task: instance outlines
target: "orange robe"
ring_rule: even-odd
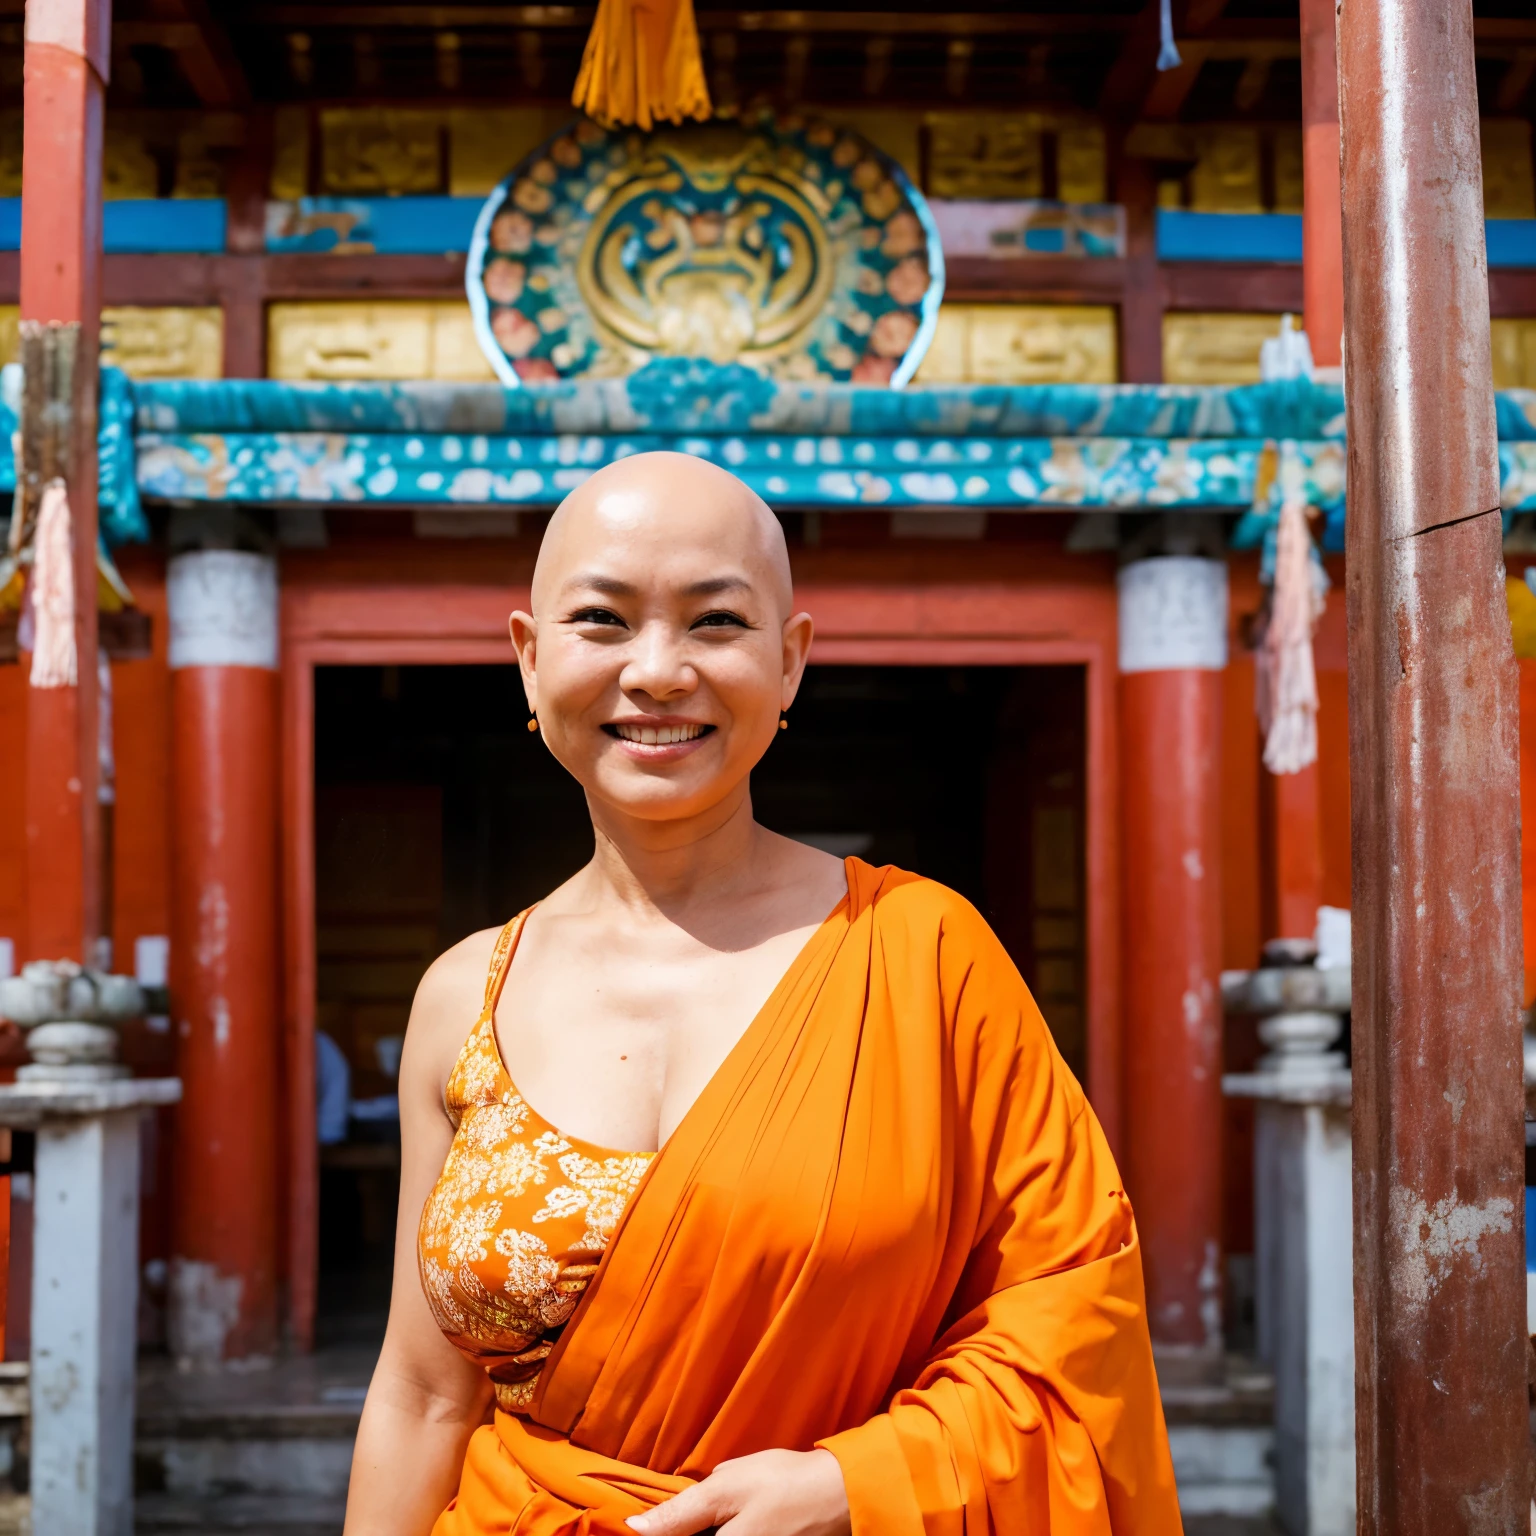
[[[766,1448],[829,1449],[842,1467],[855,1536],[1096,1536],[1113,1531],[1159,1536],[1182,1530],[1148,1335],[1135,1222],[1101,1129],[1012,962],[979,914],[953,892],[920,877],[848,860],[849,898],[817,932],[645,1174],[578,1309],[540,1375],[526,1416],[501,1412],[471,1438],[458,1495],[436,1524],[434,1536],[632,1536],[623,1518],[676,1493],[724,1460]]]

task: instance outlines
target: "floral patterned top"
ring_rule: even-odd
[[[503,1065],[495,1033],[495,1009],[527,912],[505,926],[495,946],[482,1011],[448,1079],[444,1104],[457,1129],[443,1169],[424,1208],[417,1236],[422,1285],[434,1318],[453,1344],[488,1371],[498,1407],[509,1412],[527,1411],[545,1358],[585,1292],[622,1213],[655,1154],[617,1152],[562,1134],[521,1097]]]

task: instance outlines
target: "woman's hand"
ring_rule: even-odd
[[[625,1522],[641,1536],[690,1536],[717,1527],[723,1536],[849,1536],[851,1529],[848,1500],[839,1463],[829,1451],[819,1449],[806,1453],[772,1449],[721,1463],[706,1479],[650,1510]]]

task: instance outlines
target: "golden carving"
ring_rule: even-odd
[[[649,163],[604,205],[584,238],[577,266],[577,285],[595,320],[624,341],[645,351],[731,362],[746,354],[760,359],[798,347],[827,304],[835,275],[825,227],[826,201],[814,183],[778,174],[770,142],[729,130],[722,134],[657,135]],[[743,200],[733,212],[688,214],[675,197],[687,184],[709,190],[731,185]],[[649,256],[630,268],[626,255],[635,239],[642,237]],[[928,287],[925,265],[917,297]]]
[[[1107,148],[1104,130],[1099,124],[1070,124],[1061,126],[1057,135],[1057,193],[1062,201],[1073,203],[1101,203],[1107,200]]]
[[[455,196],[485,196],[499,183],[510,166],[518,163],[546,140],[558,133],[572,118],[571,109],[564,107],[524,107],[520,108],[456,109],[450,115],[449,192]]]
[[[321,112],[321,190],[328,194],[400,194],[441,192],[443,185],[442,147],[444,120],[441,113],[401,109],[336,109]]]
[[[274,115],[273,134],[273,155],[270,179],[270,194],[275,199],[289,201],[306,196],[309,190],[310,116],[307,108],[296,106],[279,108]]]
[[[1115,383],[1118,375],[1116,319],[1112,306],[1095,306],[946,303],[941,307],[936,337],[916,376],[916,383],[982,383],[1005,384],[1069,383]]]
[[[179,139],[175,176],[172,195],[178,198],[216,198],[224,195],[223,165],[214,153],[211,137],[203,124],[183,131]]]
[[[8,364],[19,360],[19,305],[0,305],[0,365]]]
[[[1254,128],[1235,126],[1215,126],[1196,130],[1198,158],[1190,176],[1191,207],[1197,211],[1254,213],[1263,211],[1259,131]]]
[[[1524,119],[1483,119],[1481,126],[1482,159],[1485,215],[1490,218],[1509,218],[1528,219],[1536,216],[1536,183],[1533,179],[1531,125]]]
[[[119,125],[109,125],[104,136],[103,167],[103,198],[108,199],[152,199],[158,196],[158,168],[142,137]]]
[[[291,380],[408,379],[491,380],[494,376],[475,339],[468,304],[457,300],[428,301],[345,301],[273,304],[268,311],[268,376]]]
[[[1040,120],[1032,114],[950,113],[928,113],[925,120],[928,136],[927,192],[939,198],[1028,199],[1044,195],[1044,161]]]
[[[1536,389],[1536,318],[1502,318],[1491,321],[1494,385],[1496,389]]]
[[[1259,383],[1261,343],[1278,335],[1280,317],[1274,314],[1241,312],[1175,312],[1163,316],[1163,370],[1166,383],[1198,385]]]
[[[216,379],[223,375],[223,316],[220,307],[104,307],[101,317],[102,361],[117,366],[134,378],[149,379],[163,378]]]
[[[1304,170],[1303,161],[1303,141],[1300,129],[1283,128],[1276,131],[1273,142],[1274,160],[1274,212],[1301,213],[1303,209]]]

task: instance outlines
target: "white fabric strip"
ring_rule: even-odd
[[[1228,588],[1226,563],[1198,557],[1164,556],[1135,561],[1119,570],[1119,664],[1122,673],[1168,670],[1222,670],[1227,664]]]
[[[234,666],[276,670],[278,659],[278,587],[276,563],[270,556],[227,550],[204,550],[181,555],[170,560],[167,581],[169,625],[169,666],[174,669],[198,666]]]

